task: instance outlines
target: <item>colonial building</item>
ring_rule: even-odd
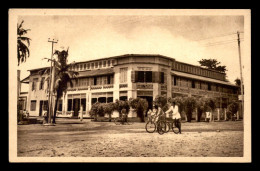
[[[141,97],[147,99],[150,108],[152,105],[152,100],[158,95],[166,95],[167,97],[186,96],[203,96],[214,97],[218,99],[218,108],[226,108],[227,104],[233,99],[238,99],[238,87],[225,80],[225,74],[212,70],[207,69],[197,66],[177,61],[172,58],[160,55],[128,54],[127,55],[117,56],[94,60],[81,62],[77,62],[75,66],[69,69],[79,72],[77,78],[73,79],[73,87],[69,87],[66,94],[58,101],[58,116],[62,116],[66,117],[77,116],[81,105],[83,105],[83,116],[88,117],[91,105],[98,101],[102,103],[114,102],[116,99],[123,100],[131,98]],[[27,99],[27,108],[31,116],[43,116],[43,111],[47,109],[48,96],[47,89],[46,75],[40,75],[39,71],[46,68],[30,69],[29,84],[29,91]]]

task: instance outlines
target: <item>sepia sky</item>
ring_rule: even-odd
[[[47,16],[18,16],[18,22],[24,21],[23,28],[32,30],[28,32],[27,36],[31,38],[30,52],[30,56],[25,63],[20,64],[19,68],[21,71],[21,80],[30,74],[26,70],[42,67],[51,66],[48,62],[42,58],[51,56],[51,43],[48,42],[48,38],[54,39],[58,39],[58,44],[55,44],[54,49],[61,49],[69,47],[69,62],[76,61],[83,61],[125,54],[158,54],[168,56],[174,58],[179,61],[197,65],[199,60],[213,58],[218,60],[223,65],[227,65],[227,77],[233,84],[235,79],[240,77],[237,37],[236,31],[244,32],[244,16],[193,16],[137,15],[101,15],[67,16],[63,15]],[[241,43],[241,51],[243,57],[243,40]],[[243,38],[243,32],[240,37]]]

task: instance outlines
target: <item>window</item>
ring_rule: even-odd
[[[113,97],[107,97],[107,103],[113,102]]]
[[[84,70],[86,70],[86,64],[84,64]]]
[[[102,61],[100,61],[99,64],[99,68],[103,67],[102,66]]]
[[[59,100],[58,103],[58,111],[62,111],[62,100]]]
[[[195,88],[195,82],[196,81],[192,80],[192,88]]]
[[[108,66],[110,66],[110,60],[108,60]]]
[[[68,107],[67,111],[71,111],[72,109],[72,99],[68,99]]]
[[[36,90],[38,78],[33,78],[32,87],[32,91]]]
[[[97,85],[97,77],[94,77],[94,85]]]
[[[87,69],[90,69],[90,64],[88,63],[87,65]]]
[[[94,69],[94,63],[91,63],[91,69]]]
[[[32,100],[31,103],[30,110],[32,111],[36,111],[36,100]]]
[[[81,104],[83,107],[83,111],[86,111],[86,98],[82,98],[81,100]]]
[[[137,82],[144,82],[144,71],[138,71]]]
[[[95,68],[98,68],[98,62],[95,62]]]
[[[103,67],[106,67],[106,61],[103,61]]]
[[[126,101],[127,100],[127,96],[120,96],[119,100]]]
[[[44,85],[45,77],[42,77],[40,84],[40,90],[44,89]]]
[[[113,76],[112,75],[108,75],[107,78],[107,84],[113,84]]]
[[[177,81],[175,76],[173,76],[173,85],[176,86],[177,84],[177,82],[175,81]]]
[[[93,98],[92,97],[91,102],[92,105],[96,103],[97,102],[97,98]]]
[[[80,69],[81,71],[82,69],[82,65],[79,65]]]
[[[114,62],[116,61],[112,60],[112,66],[116,63]]]
[[[211,83],[208,83],[208,90],[211,91]]]
[[[126,83],[127,81],[127,69],[129,68],[120,68],[120,83]]]
[[[102,103],[106,103],[106,97],[99,97],[98,100],[98,102]]]

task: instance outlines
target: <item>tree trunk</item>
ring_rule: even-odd
[[[56,124],[56,120],[55,122],[56,118],[56,114],[58,101],[59,98],[57,97],[55,101],[55,105],[54,112],[53,119],[52,123],[55,124]]]
[[[111,122],[111,111],[109,114],[109,122]]]

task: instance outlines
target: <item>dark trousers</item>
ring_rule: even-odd
[[[181,132],[181,119],[174,119],[175,124],[178,129],[179,127],[180,134]]]

